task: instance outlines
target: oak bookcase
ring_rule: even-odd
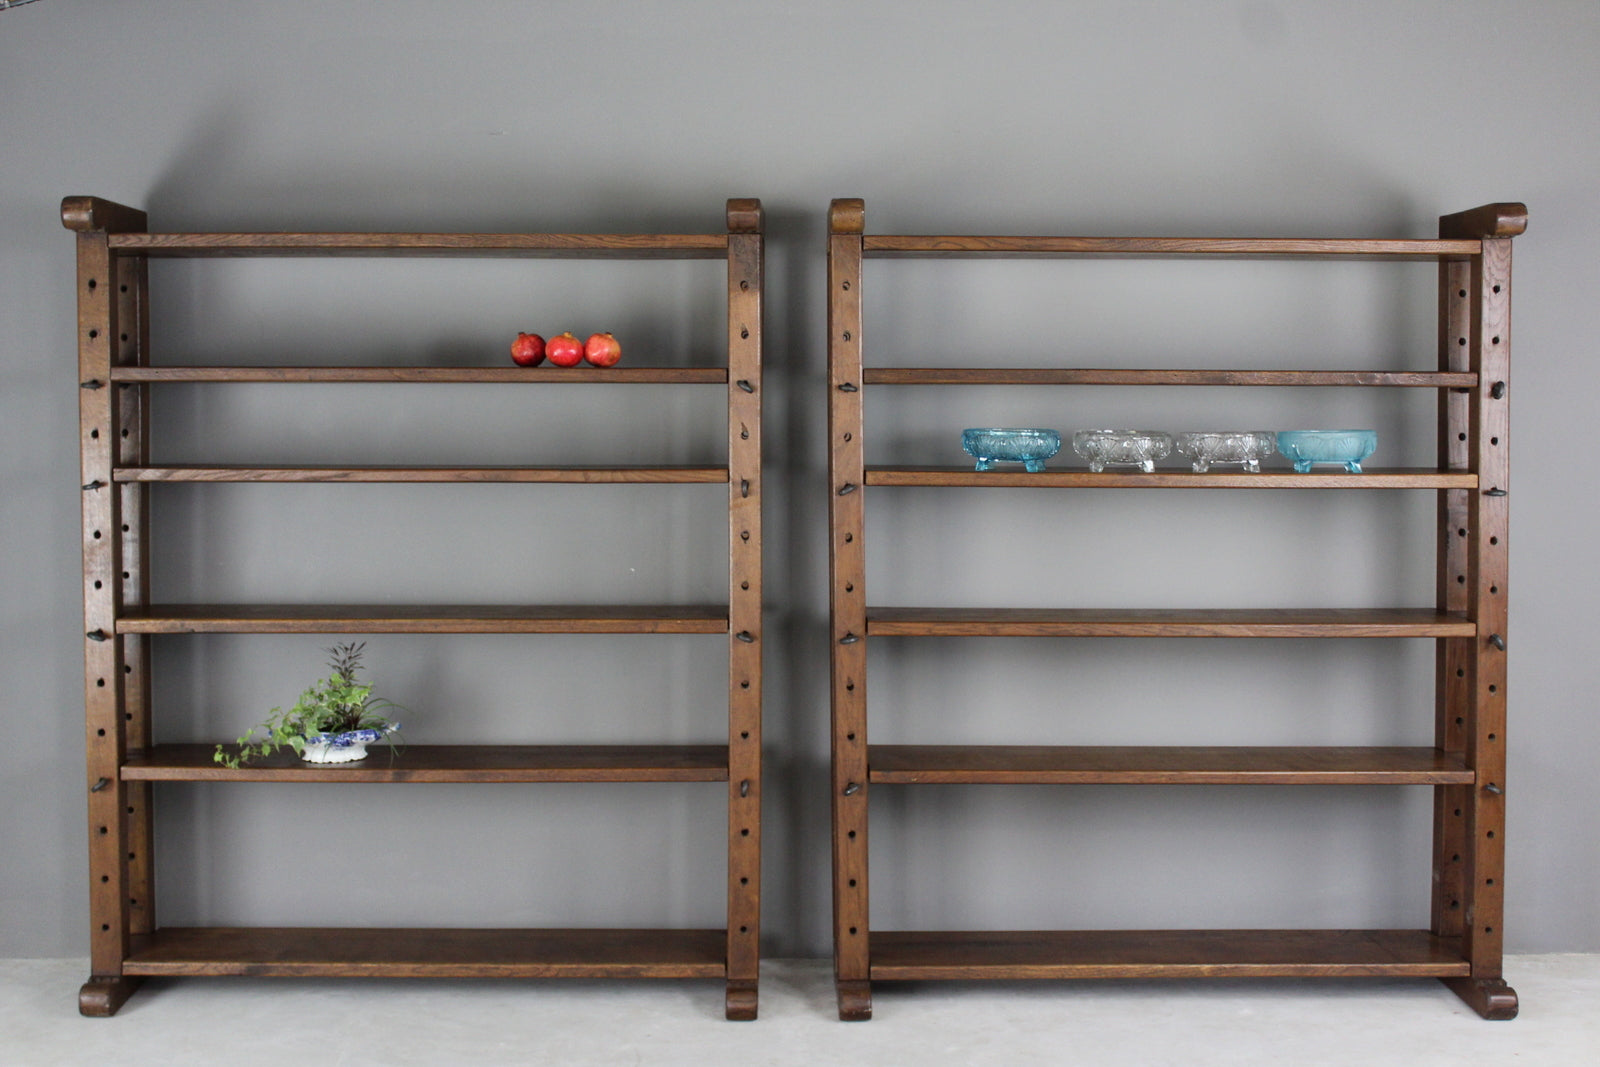
[[[1495,204],[1441,218],[1437,239],[1186,239],[880,235],[865,232],[863,201],[845,198],[831,204],[828,267],[833,886],[835,969],[840,1017],[870,1018],[872,980],[1399,975],[1438,977],[1486,1018],[1512,1018],[1516,995],[1501,978],[1504,835],[1509,330],[1511,239],[1527,226],[1522,204]],[[1434,791],[1431,925],[1421,930],[883,931],[869,927],[868,804],[875,787],[929,783],[1427,785]],[[1066,490],[1090,488],[1419,489],[1438,495],[1437,600],[1431,607],[1408,610],[1225,610],[948,609],[879,605],[868,596],[866,503],[873,491],[900,486],[990,486]],[[1438,368],[1426,372],[963,367],[934,369],[863,365],[863,260],[914,257],[1105,257],[1422,259],[1438,262]],[[1427,638],[1437,642],[1436,739],[1433,748],[869,745],[867,651],[876,638],[957,636]],[[1084,469],[976,471],[968,467],[866,465],[864,403],[870,386],[1109,385],[1406,387],[1438,390],[1438,467],[1431,469],[1242,473],[1235,471],[1088,472]]]
[[[91,976],[79,995],[83,1014],[112,1015],[145,976],[199,975],[724,978],[728,1019],[753,1019],[757,1011],[760,864],[762,583],[761,478],[763,223],[759,200],[728,200],[726,232],[713,234],[409,233],[148,233],[146,213],[92,197],[69,197],[62,204],[63,225],[76,232],[91,915]],[[237,782],[727,782],[726,928],[722,929],[456,929],[174,928],[159,926],[154,900],[152,786],[153,782]],[[149,603],[150,484],[216,482],[726,483],[728,490],[728,602],[711,606],[213,605]],[[149,643],[153,634],[340,634],[721,634],[728,642],[727,743],[697,745],[409,745],[393,757],[327,767],[274,757],[231,771],[212,762],[210,745],[153,744]],[[575,368],[356,366],[160,366],[149,359],[148,261],[153,257],[424,256],[726,260],[726,364],[722,366]],[[255,467],[150,464],[149,391],[165,383],[480,383],[528,389],[575,383],[721,386],[727,395],[727,461],[725,466]]]

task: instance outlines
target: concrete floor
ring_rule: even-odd
[[[473,981],[190,979],[149,981],[113,1019],[83,1019],[76,1012],[76,992],[87,970],[83,960],[0,960],[0,1064],[10,1067],[73,1065],[474,1065],[808,1065],[1049,1065],[1141,1067],[1392,1065],[1528,1064],[1533,1067],[1600,1064],[1600,954],[1508,957],[1504,972],[1521,997],[1521,1016],[1512,1022],[1483,1023],[1439,983],[1429,980],[1325,980],[1039,983],[924,983],[877,986],[871,1023],[837,1022],[828,964],[820,960],[764,961],[759,1022],[723,1022],[721,982]]]

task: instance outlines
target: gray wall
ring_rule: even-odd
[[[828,952],[823,226],[830,197],[864,196],[873,232],[1428,236],[1438,214],[1507,198],[1528,203],[1533,225],[1517,243],[1508,949],[1600,951],[1595,710],[1593,422],[1600,11],[1592,2],[784,3],[116,4],[48,0],[0,13],[0,286],[3,642],[0,646],[0,956],[72,955],[86,948],[71,236],[56,221],[60,197],[84,192],[147,208],[156,229],[718,230],[726,196],[761,196],[769,214],[766,951],[818,956]],[[719,924],[722,809],[713,786],[180,788],[160,789],[159,908],[164,923]],[[884,926],[1425,925],[1429,802],[1425,789],[882,789],[873,821],[875,921]],[[718,599],[717,493],[700,487],[158,487],[156,592],[178,599]],[[1431,505],[1425,494],[1053,494],[910,490],[875,493],[868,541],[874,602],[1263,606],[1415,604],[1431,598]],[[1432,272],[1424,265],[869,263],[869,359],[961,364],[975,348],[1024,364],[1425,367],[1432,361]],[[1425,642],[953,641],[880,641],[871,658],[874,740],[1150,743],[1428,743],[1431,651]],[[527,328],[615,329],[635,351],[689,364],[717,359],[718,279],[702,265],[246,260],[155,269],[158,360],[475,362]],[[213,387],[160,392],[161,459],[455,462],[709,460],[723,454],[715,399],[697,391]],[[373,637],[368,661],[417,741],[711,739],[717,733],[721,647],[711,639]],[[956,462],[963,425],[1377,425],[1385,464],[1428,461],[1430,396],[1306,390],[894,390],[876,406],[871,461]],[[156,642],[161,738],[234,736],[322,669],[318,639],[218,637]]]

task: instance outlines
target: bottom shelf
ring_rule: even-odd
[[[134,938],[122,972],[131,976],[453,977],[700,978],[726,975],[726,932],[720,929],[483,929],[198,927],[164,929]]]
[[[1437,936],[1426,930],[1162,930],[1154,931],[1050,931],[872,932],[870,975],[873,980],[1109,978],[1403,976],[1430,977],[1465,977],[1471,973],[1470,962],[1463,957],[1460,939]]]

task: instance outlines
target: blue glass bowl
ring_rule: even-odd
[[[1277,449],[1285,456],[1290,459],[1297,473],[1308,473],[1313,464],[1343,464],[1348,472],[1361,473],[1360,463],[1374,452],[1377,446],[1377,435],[1375,430],[1296,430],[1277,432]]]
[[[962,432],[962,448],[977,460],[975,469],[979,471],[989,470],[994,462],[1020,462],[1029,473],[1043,472],[1045,460],[1055,455],[1061,448],[1061,437],[1057,431],[1049,429],[971,428]]]

